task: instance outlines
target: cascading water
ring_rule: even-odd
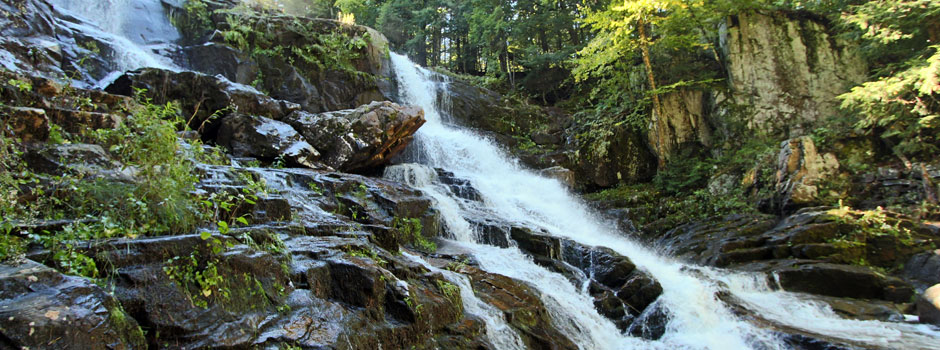
[[[492,344],[500,349],[515,350],[524,350],[525,346],[518,334],[507,324],[505,317],[498,309],[484,302],[474,295],[469,279],[465,276],[449,271],[436,268],[417,256],[404,252],[403,256],[421,264],[430,270],[436,272],[441,273],[446,279],[460,288],[461,299],[465,311],[478,316],[482,318],[486,327],[487,339]]]
[[[922,326],[872,321],[855,321],[840,318],[825,306],[800,300],[797,294],[771,290],[760,276],[687,265],[660,255],[618,233],[613,226],[600,219],[559,183],[522,168],[491,142],[459,127],[446,125],[437,104],[440,87],[432,78],[433,73],[416,66],[404,56],[393,54],[391,59],[399,84],[403,102],[423,106],[427,122],[417,133],[415,142],[421,154],[415,156],[423,165],[408,164],[389,167],[385,175],[406,182],[431,196],[442,214],[446,227],[461,246],[475,256],[483,269],[525,281],[536,287],[559,328],[583,349],[784,349],[788,347],[778,333],[735,316],[728,304],[717,296],[727,292],[743,306],[773,323],[836,339],[842,339],[875,347],[914,349],[936,349],[940,334]],[[651,275],[662,285],[663,291],[658,302],[669,316],[665,334],[658,341],[643,341],[620,333],[612,323],[597,314],[590,296],[571,285],[566,279],[535,264],[514,247],[505,249],[479,244],[468,220],[480,215],[496,216],[502,221],[518,223],[587,245],[607,247],[631,259],[638,267]],[[483,197],[483,203],[458,198],[444,186],[436,182],[432,168],[442,168],[470,181]]]
[[[175,70],[179,69],[168,56],[169,52],[173,51],[180,34],[170,21],[160,0],[50,0],[56,10],[59,24],[77,33],[97,38],[99,42],[106,43],[112,51],[109,60],[115,64],[115,72],[101,79],[98,85],[103,86],[125,71],[146,67],[152,67]]]

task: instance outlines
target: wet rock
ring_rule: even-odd
[[[573,188],[576,184],[576,174],[572,171],[566,168],[559,166],[552,167],[539,170],[540,175],[558,180],[561,183],[569,187],[569,188]]]
[[[925,290],[923,294],[918,297],[917,304],[917,309],[919,321],[922,323],[927,323],[940,326],[940,283]]]
[[[663,291],[662,286],[648,274],[640,271],[629,274],[629,278],[618,291],[617,289],[616,295],[624,304],[628,309],[628,313],[634,317],[638,317],[648,309],[659,297]]]
[[[332,279],[332,295],[339,300],[359,307],[374,308],[384,303],[385,287],[384,281],[380,278],[381,274],[377,268],[353,259],[349,261],[329,261],[329,272]]]
[[[481,243],[500,247],[504,248],[510,247],[510,234],[511,224],[505,222],[493,220],[486,218],[474,218],[468,221],[473,231],[479,234],[479,240]]]
[[[259,68],[255,62],[251,60],[249,55],[241,51],[222,43],[211,42],[207,42],[202,44],[190,46],[183,48],[184,55],[189,58],[190,64],[194,71],[204,72],[208,74],[221,75],[233,82],[249,85],[257,76]]]
[[[0,10],[4,14],[0,19],[0,34],[3,38],[0,42],[0,65],[6,70],[16,72],[27,72],[52,77],[58,77],[64,73],[61,68],[62,51],[56,40],[56,33],[57,27],[52,5],[45,1],[35,0],[26,0],[22,1],[6,1],[0,2]]]
[[[517,244],[520,249],[525,252],[538,258],[542,258],[552,260],[556,260],[561,259],[562,251],[561,243],[560,239],[546,235],[538,234],[529,229],[521,227],[512,227],[510,230],[510,236]]]
[[[753,249],[763,249],[766,239],[760,235],[775,226],[775,218],[764,215],[730,215],[713,221],[691,222],[677,227],[667,232],[659,238],[658,243],[663,246],[669,247],[675,255],[688,259],[698,263],[723,266],[746,261],[750,258],[756,259],[773,258]]]
[[[317,149],[323,154],[323,161],[335,169],[346,172],[359,171],[383,165],[400,152],[411,142],[414,133],[424,123],[423,112],[419,107],[403,106],[390,102],[374,102],[355,109],[315,114],[299,111],[286,116],[283,120],[295,128]]]
[[[115,161],[101,146],[93,144],[47,144],[30,148],[24,157],[30,169],[41,173],[57,175],[70,171],[88,175],[108,173],[125,175],[127,179],[131,179],[132,171],[128,169],[121,170],[124,166],[119,162]]]
[[[778,278],[780,284],[785,290],[839,297],[844,297],[866,299],[876,299],[897,302],[909,302],[914,294],[912,287],[902,280],[895,277],[884,276],[864,267],[823,263],[808,263],[804,264],[795,264],[771,270]]]
[[[121,308],[121,304],[102,289],[87,279],[63,275],[55,270],[32,261],[27,261],[0,264],[0,334],[4,348],[57,349],[143,349],[147,348],[143,334],[136,321]]]
[[[518,331],[528,349],[576,349],[577,346],[555,328],[536,290],[502,275],[489,274],[473,267],[466,266],[461,268],[459,272],[466,275],[470,278],[474,292],[485,302],[504,312],[510,325]]]
[[[836,314],[844,318],[859,320],[876,320],[886,322],[904,322],[904,317],[901,309],[904,304],[897,304],[890,302],[880,300],[845,298],[807,294],[800,297],[806,300],[819,302],[827,304]]]
[[[50,130],[50,122],[45,110],[36,108],[24,107],[7,107],[5,106],[0,109],[0,117],[3,121],[10,129],[15,137],[19,139],[23,142],[43,142],[48,138]]]
[[[662,286],[647,273],[638,269],[627,257],[620,255],[609,248],[597,247],[588,247],[572,241],[562,240],[563,261],[580,270],[584,275],[592,280],[589,291],[596,300],[601,300],[606,305],[614,302],[609,299],[612,294],[624,310],[624,315],[619,318],[611,318],[621,330],[635,329],[639,332],[642,327],[641,323],[650,323],[650,328],[654,323],[666,321],[659,319],[666,316],[655,311],[649,309],[663,292]],[[654,330],[645,334],[653,340],[662,335],[661,330]],[[607,312],[599,309],[602,313]]]
[[[634,336],[650,340],[658,340],[665,334],[666,328],[669,318],[664,306],[659,303],[656,303],[645,309],[630,325],[626,332]]]
[[[448,185],[452,193],[458,197],[461,198],[473,201],[482,201],[482,195],[472,185],[469,180],[457,177],[451,172],[439,168],[435,170],[438,176],[438,180],[442,183]]]
[[[288,124],[263,117],[238,114],[224,119],[218,133],[216,141],[220,145],[227,148],[236,156],[249,156],[271,161],[282,158],[290,163],[317,169],[316,162],[320,155],[298,132]]]
[[[173,101],[179,101],[184,115],[192,116],[188,120],[190,128],[213,135],[218,118],[236,112],[241,114],[278,119],[295,110],[300,109],[298,105],[269,97],[249,86],[235,83],[223,78],[189,71],[177,72],[153,68],[146,68],[125,73],[105,89],[108,93],[129,96],[133,96],[136,89],[144,89],[146,95],[156,104],[162,104]]]
[[[778,208],[784,208],[794,206],[804,206],[814,203],[819,197],[817,184],[835,175],[839,168],[839,162],[832,153],[819,154],[811,138],[806,136],[785,141],[781,145],[781,150],[778,156],[776,182],[776,195],[779,201]]]
[[[904,266],[904,276],[925,287],[940,283],[940,250],[932,250],[912,256]]]

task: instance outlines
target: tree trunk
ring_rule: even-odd
[[[640,37],[640,45],[643,59],[651,89],[652,96],[656,118],[657,130],[657,139],[656,146],[658,153],[658,168],[661,170],[665,169],[665,159],[667,150],[665,146],[666,141],[665,132],[666,125],[665,120],[664,111],[657,93],[656,92],[657,87],[650,58],[648,37],[645,28],[646,22],[641,19],[638,23],[638,33]]]

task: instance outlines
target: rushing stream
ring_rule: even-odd
[[[431,196],[456,244],[473,255],[485,270],[528,282],[539,290],[555,324],[583,349],[785,349],[789,347],[777,332],[735,315],[730,306],[717,296],[726,292],[743,307],[776,325],[799,329],[809,333],[877,348],[918,349],[936,349],[940,335],[926,326],[872,321],[857,321],[840,318],[831,309],[819,303],[801,300],[797,294],[774,290],[765,283],[763,277],[686,264],[664,256],[624,236],[590,210],[556,180],[545,178],[521,167],[490,141],[468,130],[447,123],[446,98],[440,100],[438,94],[447,94],[445,80],[411,62],[404,56],[392,54],[392,61],[403,102],[423,106],[427,122],[417,133],[415,142],[418,154],[412,157],[423,164],[405,164],[389,167],[385,176],[406,182]],[[494,216],[504,221],[516,223],[587,245],[607,247],[631,259],[638,267],[651,275],[662,285],[663,293],[657,301],[669,316],[665,334],[658,341],[647,341],[625,335],[595,311],[591,296],[560,275],[537,265],[515,248],[499,248],[482,244],[470,221],[481,216]],[[469,181],[483,198],[482,203],[459,198],[446,186],[438,182],[433,168],[441,168]]]
[[[422,164],[405,164],[388,167],[386,176],[404,182],[423,191],[432,198],[454,240],[451,244],[473,255],[482,269],[524,281],[538,290],[556,326],[582,349],[784,349],[789,348],[777,332],[755,322],[738,317],[719,295],[730,295],[739,305],[773,324],[876,348],[911,349],[938,349],[940,335],[926,326],[884,322],[847,320],[839,317],[828,307],[801,299],[799,294],[774,290],[759,276],[689,265],[664,256],[624,236],[590,210],[557,181],[536,175],[505,155],[494,143],[468,130],[447,123],[447,93],[445,80],[424,69],[417,67],[404,56],[392,53],[391,58],[403,102],[424,107],[427,123],[418,131],[413,149],[420,153],[413,158]],[[496,218],[591,246],[604,246],[630,258],[638,267],[652,276],[662,285],[663,292],[656,304],[669,315],[665,333],[659,340],[651,341],[625,335],[609,320],[597,313],[592,298],[582,286],[575,286],[565,277],[536,264],[516,247],[502,248],[483,244],[472,220],[481,218]],[[160,0],[53,0],[61,26],[96,37],[110,45],[116,72],[145,67],[178,68],[168,56],[179,35],[168,19]],[[520,339],[497,310],[474,296],[466,277],[447,271],[439,271],[460,288],[465,308],[485,320],[488,338],[499,349],[523,349]],[[433,168],[441,168],[469,181],[482,197],[482,203],[461,198],[439,181]]]

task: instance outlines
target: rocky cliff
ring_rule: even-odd
[[[727,68],[735,102],[749,106],[747,124],[752,130],[786,136],[804,136],[815,123],[837,114],[839,104],[835,97],[867,80],[867,64],[861,57],[857,47],[852,43],[833,35],[832,30],[824,19],[817,18],[808,13],[794,13],[780,12],[772,13],[750,12],[730,17],[721,37],[722,46],[727,62]]]

